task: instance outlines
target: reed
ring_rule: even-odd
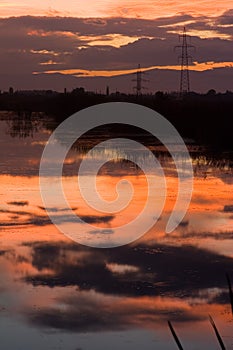
[[[226,348],[221,337],[216,325],[212,317],[209,314],[209,319],[212,326],[216,335],[218,342],[222,350],[226,350]]]
[[[170,321],[168,321],[168,325],[175,341],[177,345],[180,350],[183,350],[183,348],[179,339]]]
[[[230,278],[230,277],[226,272],[226,277],[228,285],[229,290],[229,294],[231,306],[232,314],[233,316],[233,293],[232,286]]]

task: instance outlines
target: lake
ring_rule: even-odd
[[[218,349],[219,345],[209,320],[211,314],[227,348],[233,348],[233,325],[226,273],[233,279],[233,156],[227,153],[215,154],[205,147],[189,141],[188,148],[192,159],[195,177],[193,195],[188,212],[175,231],[169,234],[165,233],[166,224],[176,200],[177,178],[174,162],[164,148],[152,139],[137,135],[138,140],[142,139],[161,163],[167,178],[167,197],[162,215],[151,229],[139,239],[129,244],[117,248],[97,249],[78,244],[62,234],[52,223],[44,207],[39,190],[39,168],[42,152],[54,127],[53,119],[39,114],[29,117],[18,117],[12,113],[1,112],[0,121],[0,267],[0,322],[1,346],[3,350],[56,349],[74,350],[127,349],[177,349],[166,321],[171,321],[184,347],[188,349]],[[95,225],[97,229],[93,233],[93,241],[99,232],[109,234],[117,227],[134,219],[140,212],[146,199],[147,185],[143,172],[131,161],[122,159],[123,155],[110,147],[104,147],[92,155],[93,161],[103,154],[113,154],[116,159],[102,167],[97,176],[97,187],[103,198],[110,200],[116,199],[116,185],[119,180],[130,181],[134,189],[133,201],[126,209],[112,215],[102,214],[89,207],[80,196],[77,180],[77,170],[86,153],[91,147],[109,136],[106,130],[101,134],[97,131],[83,137],[81,141],[72,147],[66,158],[63,171],[64,190],[73,212],[87,222]],[[48,208],[62,223],[69,222],[65,208],[54,207]],[[141,150],[135,149],[134,159],[148,162],[147,156]],[[76,233],[80,236],[85,235],[81,222]],[[84,175],[84,181],[89,187],[89,177]]]

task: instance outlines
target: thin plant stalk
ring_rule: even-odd
[[[227,273],[226,275],[227,283],[228,283],[229,293],[231,305],[232,314],[233,316],[233,293],[232,286],[231,282],[230,277]]]
[[[226,350],[226,348],[221,337],[219,332],[213,319],[209,314],[209,319],[212,326],[216,335],[217,339],[222,350]]]
[[[184,350],[178,337],[170,321],[168,321],[168,325],[175,341],[179,349],[180,350]]]

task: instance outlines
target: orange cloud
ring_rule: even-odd
[[[72,75],[78,77],[110,77],[136,73],[138,69],[116,70],[94,70],[74,69],[67,69],[63,70],[48,70],[42,73],[52,74],[57,73],[68,75]],[[233,68],[233,61],[231,62],[204,62],[200,63],[195,61],[190,67],[190,71],[197,71],[201,72],[209,70],[212,70],[216,68],[227,68],[225,67]],[[148,71],[156,69],[165,70],[180,70],[180,65],[168,65],[164,66],[153,66],[145,68],[142,68],[142,71]],[[41,72],[34,72],[34,74],[41,74]]]
[[[51,1],[49,3],[36,0],[32,2],[27,1],[16,0],[12,2],[9,1],[1,2],[1,17],[18,16],[29,14],[32,15],[63,16],[86,17],[118,17],[118,16],[131,18],[133,17],[150,19],[167,16],[173,16],[179,13],[189,13],[193,15],[198,15],[215,16],[220,14],[232,7],[232,0],[226,0],[220,4],[219,2],[210,0],[203,1],[201,0],[184,2],[180,0],[174,1],[167,0],[163,1],[149,0],[142,1],[134,0],[119,0],[115,1],[111,0],[104,0],[100,1],[90,0],[86,2],[69,2],[68,7],[66,1],[63,0]]]
[[[167,16],[173,16],[179,13],[188,13],[194,15],[199,15],[214,16],[218,15],[232,7],[232,1],[224,1],[219,7],[219,2],[215,1],[206,1],[198,0],[194,2],[192,1],[183,1],[179,0],[175,1],[166,0],[161,2],[160,1],[148,0],[144,1],[130,0],[126,2],[125,0],[119,0],[117,1],[108,1],[110,6],[106,9],[106,13],[110,14],[113,16],[131,17],[144,18],[150,19]]]

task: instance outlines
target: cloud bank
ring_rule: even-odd
[[[190,70],[200,72],[212,71],[212,77],[220,82],[218,89],[222,89],[222,80],[218,74],[220,69],[224,69],[231,74],[233,65],[232,54],[232,34],[233,12],[228,11],[218,17],[196,16],[185,14],[153,20],[136,18],[88,18],[60,17],[37,17],[29,16],[5,18],[0,18],[0,73],[2,84],[1,89],[7,89],[11,84],[16,84],[16,88],[20,88],[20,79],[29,88],[37,88],[37,82],[42,79],[41,74],[49,76],[54,85],[54,89],[60,89],[52,73],[71,78],[82,77],[92,77],[92,91],[100,87],[99,77],[117,77],[135,72],[139,63],[146,70],[158,70],[160,75],[163,70],[167,72],[179,70],[179,52],[175,52],[173,48],[179,43],[178,34],[182,32],[184,24],[192,38],[192,44],[196,46],[196,51],[192,51],[193,61]],[[173,89],[173,85],[163,73],[162,79],[166,79],[167,90]],[[72,79],[72,84],[74,88],[78,85],[78,81]],[[201,83],[194,87],[201,90]]]

